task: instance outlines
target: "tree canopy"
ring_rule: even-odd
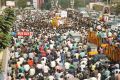
[[[27,0],[16,0],[16,4],[18,8],[25,8],[27,5]]]
[[[49,10],[51,7],[51,2],[48,0],[44,0],[45,3],[42,5],[42,9],[44,9]]]
[[[15,19],[14,10],[10,8],[6,8],[3,12],[3,15],[0,16],[0,25],[1,23],[0,28],[0,50],[2,48],[6,48],[9,44],[11,39],[10,30],[13,26],[14,21]]]

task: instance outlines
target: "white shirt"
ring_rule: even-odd
[[[29,53],[29,58],[32,58],[33,60],[34,54],[35,53]]]
[[[35,75],[35,69],[33,68],[31,68],[29,72],[30,73],[30,77],[31,76]]]
[[[68,47],[66,47],[64,49],[66,53],[68,51]]]
[[[50,44],[50,49],[53,49],[54,48],[54,44]]]
[[[23,66],[26,72],[27,71],[30,69],[30,68],[31,67],[27,64]]]
[[[65,69],[69,69],[70,65],[70,63],[66,62],[65,63]]]
[[[68,43],[69,48],[72,49],[73,45],[71,42],[69,45]]]
[[[48,66],[44,66],[43,69],[44,73],[48,73],[48,72],[50,68]]]
[[[98,73],[97,78],[97,80],[101,80],[101,73]]]
[[[48,78],[50,79],[48,80],[54,80],[55,79],[54,76],[50,75]]]
[[[82,60],[87,62],[89,60],[86,58],[82,58]]]
[[[57,56],[60,56],[60,51],[58,51],[57,54]]]
[[[14,54],[17,59],[19,57],[19,53],[18,52],[14,52],[16,53]]]
[[[35,66],[39,69],[42,69],[43,65],[42,64],[38,64]]]
[[[87,80],[98,80],[94,77],[92,77]]]
[[[24,58],[22,57],[19,58],[21,65],[24,61]]]
[[[55,61],[51,61],[51,67],[55,67],[56,66],[56,62]]]
[[[59,64],[61,60],[60,56],[59,58],[56,59],[56,62]]]

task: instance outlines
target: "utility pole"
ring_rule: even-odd
[[[0,9],[1,7],[1,0],[0,1]]]
[[[70,4],[72,9],[74,8],[74,0],[70,0]]]

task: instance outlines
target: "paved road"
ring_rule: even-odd
[[[3,57],[2,61],[3,59],[2,66],[2,73],[0,73],[0,80],[7,80],[7,73],[8,61],[10,57],[9,53],[10,55],[10,52],[8,48],[7,48],[3,51],[4,55],[3,53]]]

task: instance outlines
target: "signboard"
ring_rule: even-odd
[[[13,6],[11,7],[15,6],[15,1],[6,1],[6,6]]]
[[[33,32],[17,32],[17,36],[29,36],[33,35]]]
[[[67,17],[67,11],[61,11],[61,17]]]

